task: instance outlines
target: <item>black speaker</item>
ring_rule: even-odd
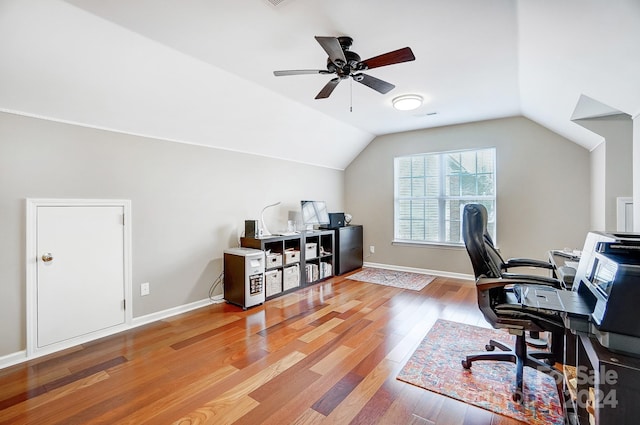
[[[258,220],[245,220],[245,237],[250,238],[258,238],[259,236],[259,229]]]
[[[330,222],[329,227],[332,228],[336,228],[345,226],[345,215],[342,211],[341,213],[329,213],[329,218]]]

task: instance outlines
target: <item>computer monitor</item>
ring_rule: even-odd
[[[315,201],[303,200],[301,203],[301,211],[302,221],[307,230],[313,230],[313,225],[325,225],[330,223],[329,217],[325,201]]]

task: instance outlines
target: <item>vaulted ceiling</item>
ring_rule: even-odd
[[[634,0],[397,0],[243,0],[0,0],[0,110],[179,142],[205,145],[342,169],[377,135],[522,114],[590,150],[597,145],[602,138],[570,120],[580,98],[585,96],[634,118],[640,113],[640,1]],[[328,57],[313,36],[348,36],[354,39],[352,49],[364,59],[409,45],[417,60],[366,71],[372,76],[395,84],[395,89],[385,95],[350,80],[342,81],[328,99],[313,99],[330,77],[326,75],[273,76],[274,69],[322,69]],[[426,101],[418,110],[401,112],[390,107],[392,98],[404,93],[420,94]]]

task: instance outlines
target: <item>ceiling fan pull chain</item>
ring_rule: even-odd
[[[353,110],[353,79],[350,79],[350,112],[354,111]]]

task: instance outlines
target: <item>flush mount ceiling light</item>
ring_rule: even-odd
[[[397,97],[392,100],[393,107],[398,110],[404,111],[413,110],[421,106],[423,100],[422,96],[413,94],[403,95]]]

